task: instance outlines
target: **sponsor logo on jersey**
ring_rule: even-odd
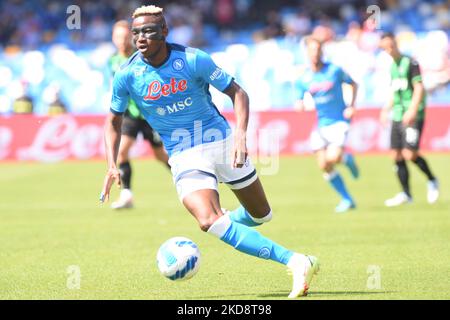
[[[218,67],[217,67],[214,72],[209,76],[211,77],[209,77],[211,81],[215,81],[214,80],[221,77],[223,73],[222,69]]]
[[[162,97],[166,97],[172,94],[175,94],[179,92],[183,92],[187,90],[188,86],[187,84],[187,80],[183,79],[178,82],[175,78],[171,78],[170,83],[166,84],[160,82],[156,80],[152,81],[148,86],[148,93],[143,99],[146,101],[150,100],[153,101],[159,100]]]
[[[392,80],[392,89],[393,91],[397,91],[406,90],[408,87],[408,80],[405,78],[397,78]]]
[[[178,101],[172,104],[164,106],[165,107],[157,107],[156,109],[156,113],[161,116],[166,116],[164,115],[176,113],[184,110],[188,107],[190,107],[193,103],[192,99],[191,97],[187,97],[186,99]]]
[[[320,91],[328,91],[332,89],[334,85],[334,82],[332,81],[324,81],[320,82],[312,83],[308,91],[312,94],[314,94]]]

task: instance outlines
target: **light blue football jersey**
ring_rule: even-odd
[[[305,92],[308,92],[312,95],[315,105],[318,117],[318,126],[321,127],[330,125],[340,121],[350,121],[344,118],[343,112],[346,107],[343,97],[342,86],[343,82],[350,84],[354,82],[349,75],[348,75],[339,67],[330,63],[325,63],[320,71],[314,73],[311,69],[307,69],[303,75],[296,82],[295,86],[298,98],[303,100]]]
[[[230,126],[214,105],[209,90],[210,84],[220,91],[226,91],[232,83],[233,78],[216,65],[208,54],[198,49],[190,48],[175,44],[168,44],[169,54],[165,62],[159,67],[154,67],[145,61],[141,53],[136,51],[114,76],[111,111],[116,114],[121,114],[125,112],[130,97],[135,101],[142,114],[153,129],[157,131],[161,137],[169,156],[197,145],[225,139],[230,133]]]

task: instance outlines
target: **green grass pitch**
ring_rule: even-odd
[[[71,162],[58,164],[0,163],[0,299],[281,299],[285,299],[291,288],[291,279],[284,266],[241,254],[223,243],[200,231],[195,222],[179,202],[168,171],[153,160],[134,161],[135,210],[117,212],[98,202],[106,166],[103,161]],[[322,178],[312,157],[296,157],[282,158],[278,175],[260,177],[274,211],[274,220],[258,229],[265,235],[293,250],[316,255],[321,261],[321,271],[314,279],[307,299],[450,299],[450,154],[434,154],[428,156],[430,164],[440,179],[442,188],[440,201],[432,207],[426,203],[426,180],[415,166],[409,165],[415,202],[411,205],[390,209],[383,207],[383,201],[397,192],[398,187],[389,158],[385,155],[357,157],[362,173],[360,180],[353,181],[345,167],[339,168],[358,203],[358,209],[346,214],[334,214],[333,209],[339,199]],[[188,236],[200,246],[202,261],[199,273],[189,281],[171,282],[160,275],[156,267],[156,253],[161,243],[173,236]],[[223,207],[234,208],[239,204],[227,187],[221,186],[221,201]],[[67,287],[74,275],[70,266],[79,268],[81,280],[79,289]],[[117,196],[119,190],[113,189],[113,197]]]

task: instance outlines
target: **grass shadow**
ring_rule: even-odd
[[[332,295],[341,296],[365,295],[371,295],[388,294],[395,293],[395,291],[313,291],[308,294],[309,299],[310,298],[325,296],[334,296]],[[285,291],[277,293],[261,294],[257,295],[257,297],[264,298],[274,298],[287,297],[289,293],[288,291]]]
[[[239,297],[246,297],[253,296],[257,298],[263,298],[267,299],[274,298],[287,298],[290,292],[286,291],[280,291],[272,293],[264,294],[249,293],[231,294],[227,294],[211,296],[205,296],[191,297],[194,299],[235,299]],[[367,295],[373,295],[388,294],[397,293],[394,291],[313,291],[309,293],[308,298],[311,298],[325,296],[334,296],[332,295],[341,296]]]

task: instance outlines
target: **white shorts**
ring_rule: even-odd
[[[231,134],[230,136],[223,140],[215,142],[199,145],[176,154],[170,157],[169,162],[179,198],[182,201],[185,196],[195,191],[206,189],[218,190],[218,183],[225,183],[232,189],[241,189],[246,187],[253,183],[257,178],[256,170],[248,157],[242,168],[233,168],[231,162],[232,158],[231,155],[233,144],[233,138]]]
[[[316,128],[311,134],[310,138],[310,142],[312,150],[316,151],[327,148],[330,145],[338,147],[344,147],[345,145],[350,126],[349,123],[342,121],[330,125]]]

